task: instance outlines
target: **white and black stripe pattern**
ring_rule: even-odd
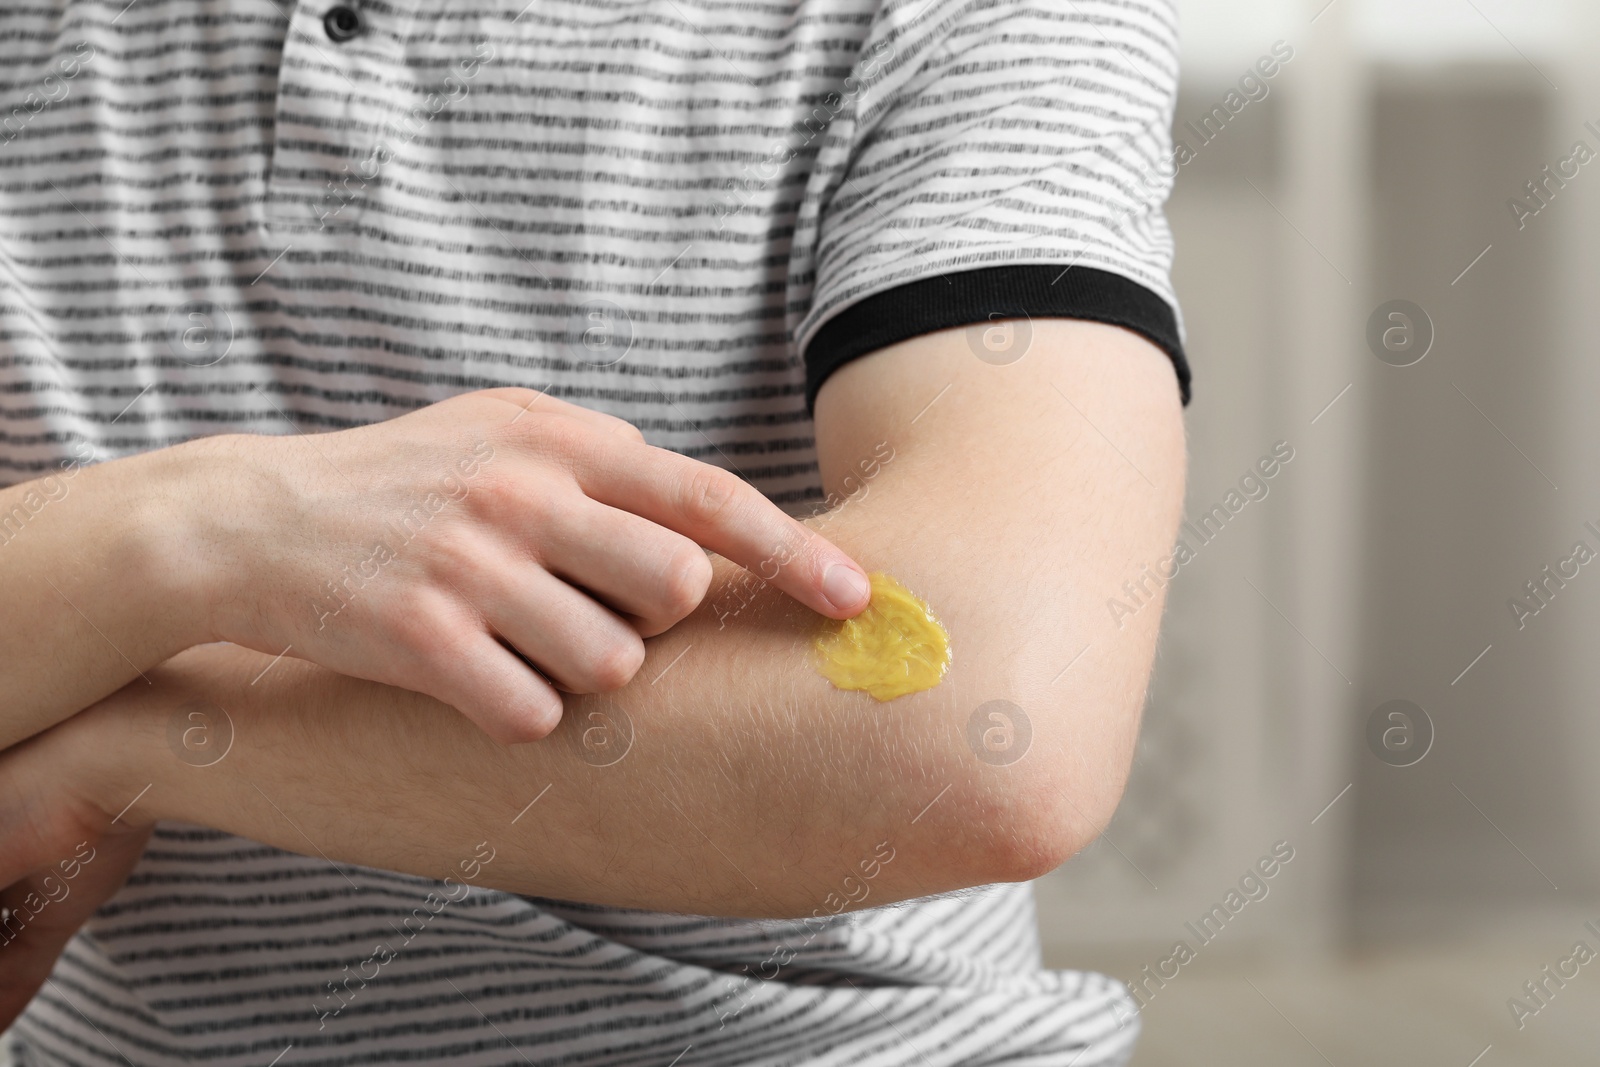
[[[844,108],[810,178],[812,191],[800,213],[791,267],[798,278],[815,267],[817,282],[795,331],[802,350],[829,316],[862,298],[919,279],[983,267],[1029,264],[1099,268],[1122,275],[1167,298],[1171,244],[1161,207],[1166,192],[1150,196],[1170,149],[1170,111],[1177,74],[1172,14],[1142,3],[1035,3],[1028,0],[890,0],[877,12],[867,54],[882,54],[881,76],[864,82],[851,107]]]
[[[652,442],[738,470],[776,500],[801,510],[820,498],[807,396],[832,367],[875,346],[1004,310],[1118,321],[1167,347],[1186,383],[1170,290],[1160,171],[1175,84],[1174,16],[1168,0],[402,0],[360,3],[365,33],[338,44],[322,28],[331,0],[18,0],[0,7],[0,485],[36,476],[73,457],[113,458],[217,432],[309,433],[378,421],[473,388],[524,384],[635,421]],[[830,928],[661,916],[477,892],[438,915],[338,1016],[319,1021],[312,1004],[410,915],[434,884],[290,855],[206,830],[163,826],[127,888],[75,943],[20,1027],[29,1064],[241,1064],[447,1063],[696,1064],[1107,1064],[1125,1061],[1136,1033],[1126,989],[1103,976],[1040,969],[1027,887],[1000,887],[860,913]],[[772,981],[751,976],[784,944],[796,955]]]
[[[818,933],[803,923],[758,923],[595,909],[478,891],[431,914],[425,902],[438,883],[285,854],[212,831],[164,825],[125,890],[91,922],[21,1026],[30,1063],[261,1064],[293,1045],[284,1062],[311,1065],[406,1062],[488,1065],[520,1062],[622,1065],[667,1063],[690,1047],[682,1062],[706,1064],[976,1064],[1121,1062],[1136,1034],[1124,986],[1096,974],[1039,970],[1029,887],[1006,886],[859,913]],[[394,951],[382,964],[362,968],[380,942]],[[763,967],[785,945],[795,961],[781,968]],[[365,979],[344,984],[338,999],[328,989],[353,973]]]

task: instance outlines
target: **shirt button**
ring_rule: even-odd
[[[363,30],[363,21],[358,11],[351,6],[340,4],[328,10],[323,19],[324,28],[329,39],[337,43],[343,43],[360,35]]]

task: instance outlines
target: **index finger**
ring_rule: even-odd
[[[594,500],[633,513],[681,534],[747,569],[811,609],[834,619],[850,618],[865,608],[871,596],[866,572],[840,548],[785,513],[750,484],[729,471],[663,449],[611,437],[575,462],[574,471],[582,488]]]

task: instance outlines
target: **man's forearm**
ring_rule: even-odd
[[[156,674],[156,693],[129,688],[124,704],[104,708],[106,775],[128,799],[151,785],[129,817],[196,821],[304,854],[442,878],[486,841],[498,856],[479,884],[532,895],[623,906],[722,914],[805,914],[822,904],[854,867],[886,840],[900,858],[873,883],[874,900],[900,898],[1028,871],[1008,869],[1015,857],[1005,781],[991,782],[957,736],[944,739],[928,727],[957,714],[935,691],[882,707],[833,690],[806,665],[803,649],[813,621],[765,599],[740,612],[736,639],[726,642],[711,609],[656,642],[639,684],[607,697],[572,698],[562,724],[543,742],[507,747],[489,740],[448,707],[416,694],[341,676],[286,659],[251,686],[271,658],[219,645],[193,650]],[[932,869],[915,869],[923,844],[950,850]],[[193,756],[185,763],[172,748],[198,723]],[[994,821],[972,822],[975,798],[994,805]]]
[[[613,905],[717,914],[802,915],[851,893],[839,884],[886,841],[897,857],[871,886],[874,903],[1036,872],[1015,804],[1018,773],[977,761],[964,740],[965,699],[952,684],[886,704],[835,690],[808,665],[806,648],[819,620],[786,601],[759,595],[722,628],[712,604],[655,642],[639,683],[609,696],[571,698],[562,724],[543,742],[507,747],[493,742],[446,706],[414,693],[347,678],[305,663],[285,659],[252,684],[271,658],[222,645],[195,649],[154,674],[155,691],[133,686],[102,709],[104,777],[129,799],[150,784],[131,817],[192,820],[308,855],[443,878],[486,840],[498,856],[481,884],[516,892]],[[732,598],[743,575],[720,567],[719,586]],[[180,758],[184,730],[194,730],[192,753]]]
[[[614,905],[738,915],[808,914],[838,897],[842,882],[885,841],[897,857],[872,882],[873,902],[1040,874],[1089,841],[1111,815],[1127,770],[1153,649],[1160,604],[1120,621],[1106,614],[1106,598],[1170,546],[1182,484],[1181,428],[1144,394],[1170,384],[1170,370],[1117,330],[1073,331],[1072,400],[1050,391],[1051,365],[998,422],[983,415],[992,370],[941,348],[913,353],[931,372],[924,390],[872,389],[897,416],[879,438],[835,434],[825,466],[833,489],[857,492],[820,520],[828,537],[870,568],[890,571],[930,602],[951,634],[954,661],[942,685],[886,703],[833,688],[812,669],[808,650],[822,620],[720,562],[711,597],[691,618],[650,644],[649,660],[630,686],[601,698],[573,698],[558,733],[539,743],[500,748],[436,702],[285,660],[251,685],[269,659],[231,649],[197,649],[174,663],[154,696],[130,688],[115,720],[125,729],[110,774],[129,795],[150,783],[139,812],[204,823],[303,853],[442,877],[484,840],[497,849],[488,884],[512,891]],[[190,767],[169,750],[172,724],[190,697],[219,704],[233,721],[232,749],[213,767]],[[979,713],[998,700],[1026,748],[995,758],[980,738],[1007,724]],[[871,479],[850,457],[883,456],[882,443],[894,456]],[[943,379],[955,383],[933,416],[916,414]]]
[[[0,491],[0,699],[0,749],[54,725],[193,643],[204,629],[186,589],[190,575],[169,563],[176,555],[157,546],[179,544],[188,532],[183,520],[184,479],[190,480],[188,492],[206,496],[196,476],[204,446],[188,446],[93,467],[93,449],[81,444],[72,457],[44,476]]]

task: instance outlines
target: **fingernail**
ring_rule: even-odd
[[[835,564],[828,567],[823,576],[822,590],[825,597],[838,611],[851,611],[862,605],[870,596],[870,585],[865,576],[853,568],[840,564]]]

